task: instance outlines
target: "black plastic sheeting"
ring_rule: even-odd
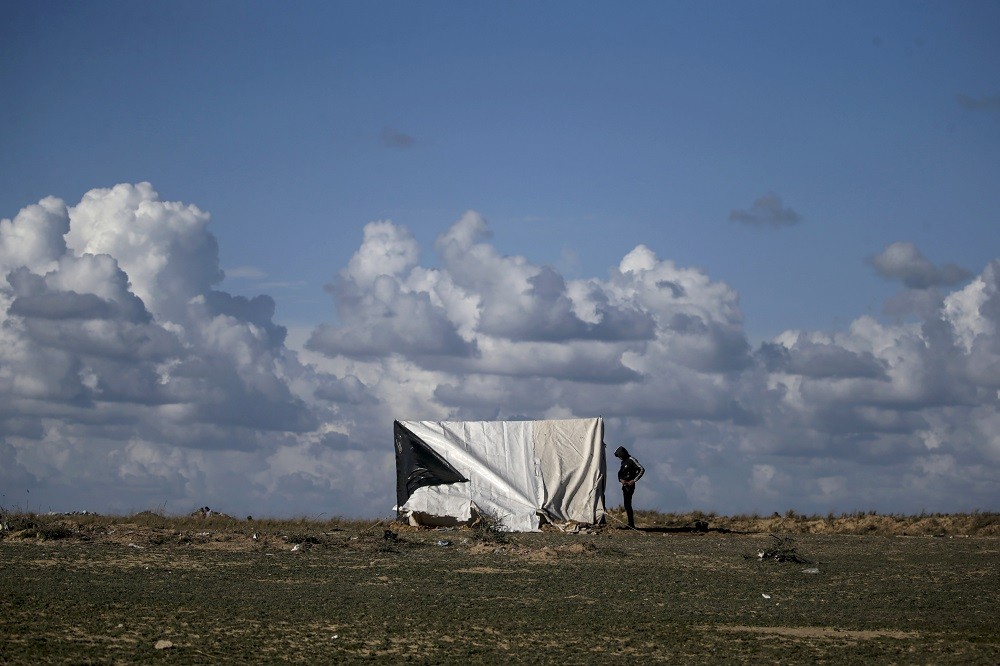
[[[453,467],[398,421],[394,421],[394,437],[396,453],[397,485],[397,507],[402,507],[416,489],[422,487],[469,481]]]

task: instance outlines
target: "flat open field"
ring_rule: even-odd
[[[557,530],[504,536],[470,529],[420,530],[391,523],[287,521],[175,518],[144,514],[127,518],[19,516],[0,535],[0,663],[186,663],[294,661],[320,663],[354,661],[623,663],[627,661],[835,663],[1000,663],[1000,540],[994,514],[958,522],[939,516],[931,529],[918,520],[868,516],[882,527],[866,530],[857,516],[850,530],[827,519],[827,533],[807,519],[758,519],[745,525],[769,528],[756,533],[726,532],[739,521],[710,516],[708,531],[686,531],[687,519],[643,515],[648,532],[609,527],[568,533]],[[761,550],[785,556],[786,561],[757,557]]]

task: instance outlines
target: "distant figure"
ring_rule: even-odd
[[[618,479],[622,486],[624,502],[629,527],[635,528],[632,504],[632,499],[635,489],[635,484],[644,474],[644,468],[635,457],[631,456],[624,447],[619,446],[613,454],[622,461],[618,474]]]

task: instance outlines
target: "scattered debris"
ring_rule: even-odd
[[[292,552],[298,552],[300,549],[302,544],[295,544],[291,549]]]
[[[554,523],[550,523],[553,527],[561,532],[571,534],[592,534],[596,532],[593,525],[573,521],[569,521],[564,524]]]
[[[209,518],[213,515],[213,511],[207,506],[198,509],[191,513],[191,517]]]
[[[452,544],[452,542],[448,540],[437,540],[436,543],[437,546],[445,547],[453,545]]]
[[[386,529],[384,533],[384,540],[387,541],[398,542],[399,538],[398,533],[394,532],[390,529]]]
[[[216,519],[223,519],[232,521],[236,521],[237,519],[220,511],[214,510],[207,506],[198,508],[188,515],[193,518],[207,519],[211,518]],[[247,516],[247,521],[252,520],[252,516]]]
[[[820,570],[816,567],[810,567],[812,568],[807,568],[802,570],[802,573],[809,574],[819,574]]]
[[[160,640],[155,643],[154,648],[157,650],[164,650],[173,648],[174,646],[172,642],[168,640]]]
[[[770,599],[772,598],[771,595],[764,593],[762,593],[762,597],[765,599]]]

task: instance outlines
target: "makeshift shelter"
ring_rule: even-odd
[[[452,525],[472,522],[478,513],[499,517],[509,531],[537,531],[542,521],[596,523],[603,519],[606,470],[603,418],[521,421],[394,421],[397,476],[397,511],[413,524]]]

